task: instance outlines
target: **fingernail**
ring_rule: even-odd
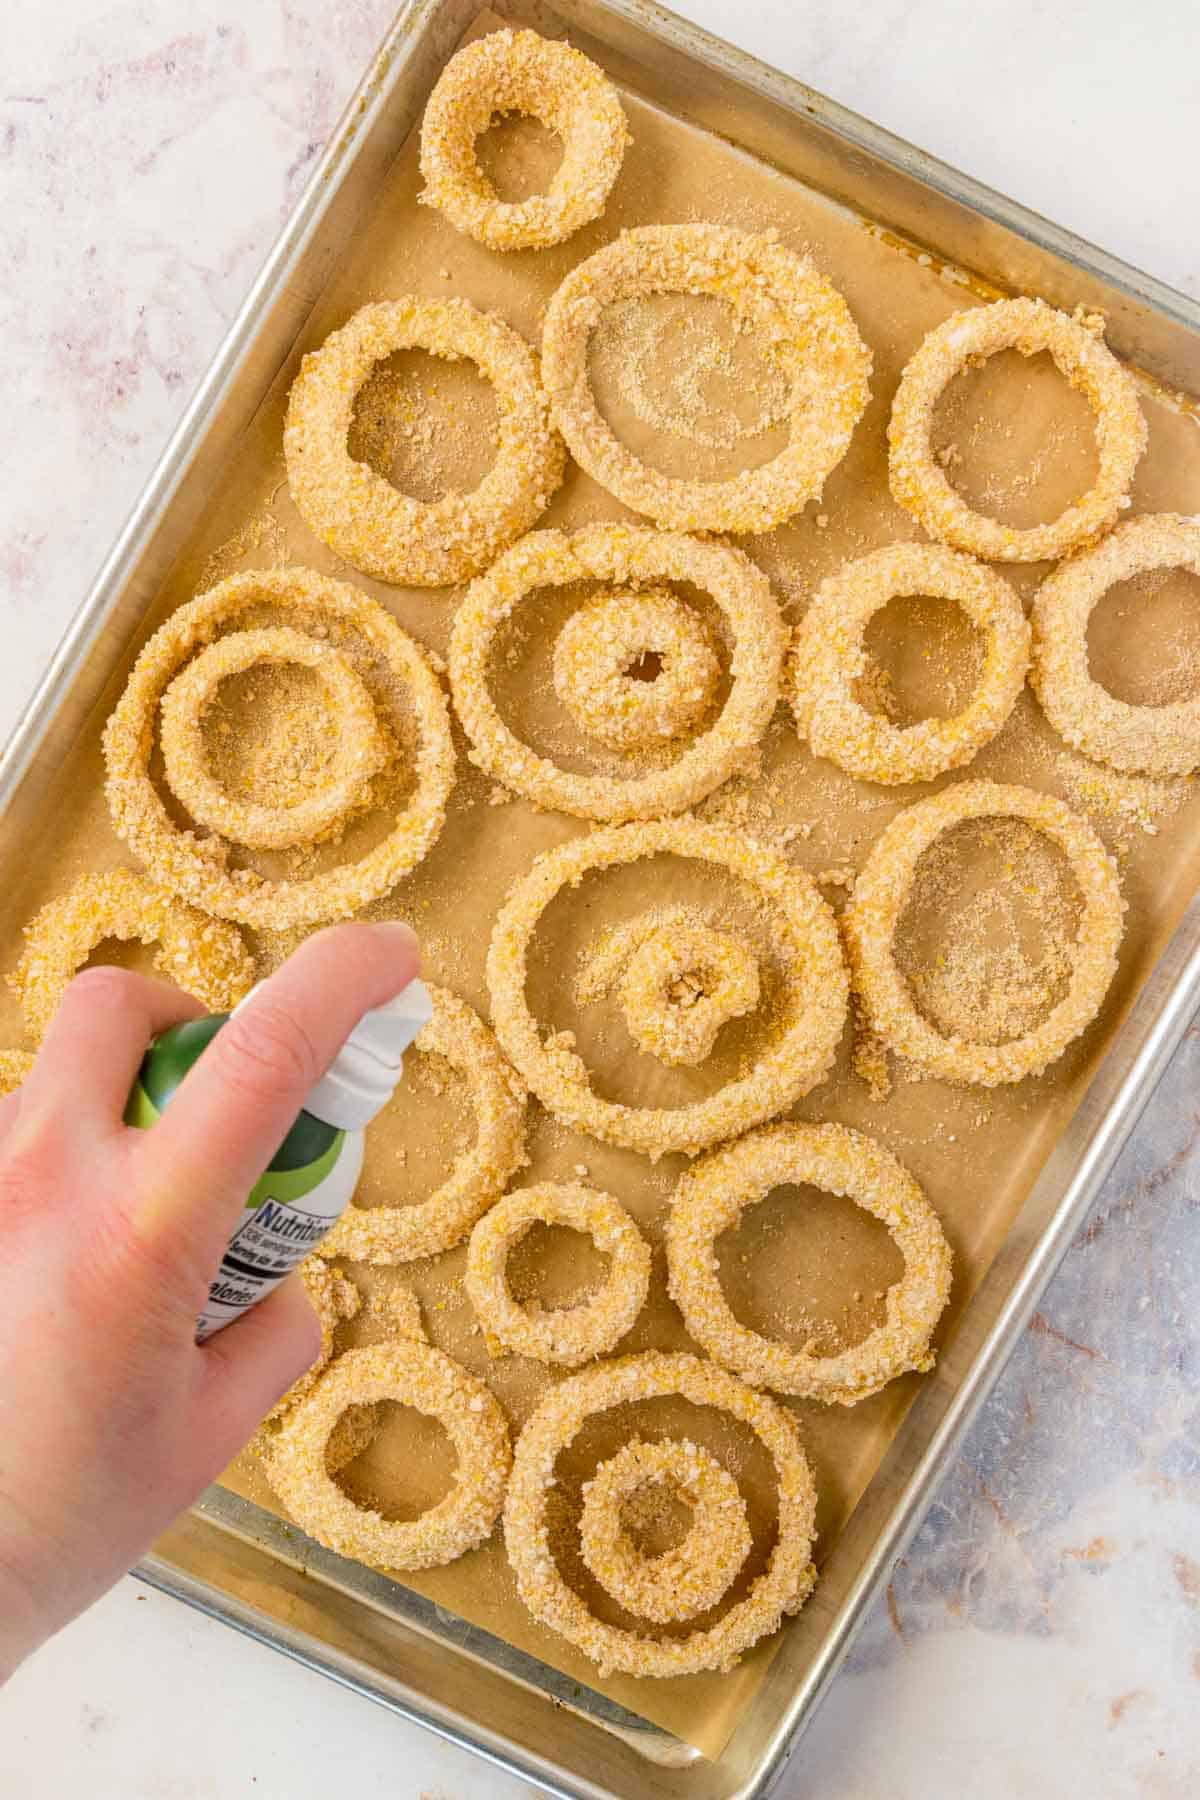
[[[378,939],[381,952],[390,956],[419,956],[419,942],[416,932],[404,921],[384,921],[371,924],[370,928]]]

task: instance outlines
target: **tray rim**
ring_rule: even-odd
[[[736,1794],[761,1796],[774,1781],[845,1656],[866,1614],[921,1522],[934,1493],[1141,1113],[1200,1000],[1200,906],[1194,900],[1079,1106],[1077,1118],[1090,1114],[1069,1183],[901,1491],[880,1536],[826,1633],[823,1648],[781,1712],[767,1749]],[[252,344],[262,311],[318,229],[340,165],[389,97],[389,77],[421,32],[429,32],[454,0],[402,0],[388,30],[114,542],[9,735],[0,762],[0,813],[7,810],[77,672],[106,628],[141,556],[171,505],[207,425],[216,417]],[[651,0],[549,0],[546,10],[582,30],[606,15],[658,38],[738,85],[804,112],[841,143],[858,149],[1085,273],[1200,338],[1200,303],[825,96]],[[151,1552],[133,1571],[140,1579],[316,1669],[563,1800],[607,1792],[451,1712],[385,1692],[351,1662]],[[1120,1044],[1136,1026],[1145,1033],[1122,1069],[1110,1068]]]

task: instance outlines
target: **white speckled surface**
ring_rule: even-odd
[[[783,1800],[941,1800],[942,1796],[1192,1797],[1200,1792],[1200,1036],[1189,1037],[893,1586],[783,1782]],[[0,374],[6,405],[0,509],[0,577],[6,653],[0,666],[0,728],[10,724],[210,354],[392,9],[388,0],[5,0],[0,90],[0,215],[5,258]],[[955,0],[678,0],[678,9],[1181,287],[1200,294],[1194,0],[980,0],[968,11]],[[357,1794],[474,1800],[524,1791],[425,1734],[129,1582],[24,1668],[0,1700],[0,1793],[26,1800],[239,1800],[250,1794],[328,1800],[353,1756]]]

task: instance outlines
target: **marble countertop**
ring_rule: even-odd
[[[1200,1794],[1200,1043],[1194,1027],[990,1402],[886,1598],[786,1774],[781,1800],[1007,1800],[1012,1795],[1172,1798]],[[0,100],[0,214],[5,260],[0,385],[8,397],[0,503],[0,730],[10,726],[257,267],[393,8],[382,0],[8,0]],[[1197,84],[1194,0],[979,0],[967,16],[955,0],[675,0],[684,13],[1183,289],[1200,295],[1200,160],[1194,155]],[[240,1800],[249,1793],[313,1800],[338,1792],[352,1754],[358,1795],[504,1800],[528,1789],[178,1605],[127,1582],[35,1658],[0,1697],[0,1792],[30,1800]]]

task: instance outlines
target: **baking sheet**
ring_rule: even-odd
[[[308,348],[364,300],[407,291],[466,294],[537,339],[540,309],[565,271],[624,224],[695,217],[779,231],[841,286],[876,360],[873,403],[819,507],[750,548],[795,617],[822,573],[870,546],[917,533],[887,497],[882,450],[887,406],[900,367],[924,331],[970,296],[842,211],[717,142],[630,101],[634,145],[605,219],[556,250],[500,259],[453,234],[436,215],[416,207],[415,145],[403,154],[305,336]],[[837,1117],[879,1133],[920,1176],[945,1221],[958,1258],[955,1309],[976,1285],[1137,984],[1147,971],[1193,890],[1194,803],[1186,792],[1108,779],[1057,747],[1028,696],[1018,716],[970,772],[1034,782],[1088,807],[1121,854],[1132,919],[1119,980],[1099,1025],[1043,1079],[996,1097],[906,1081],[881,1103],[846,1069],[797,1109],[798,1117]],[[428,971],[487,1012],[482,967],[488,925],[511,879],[542,849],[581,827],[497,796],[463,761],[446,831],[425,867],[380,910],[410,915],[426,937]],[[967,491],[1020,522],[1053,513],[1087,476],[1088,428],[1061,382],[1041,365],[1001,357],[962,383],[959,408],[940,423]],[[802,1330],[824,1321],[849,1338],[869,1325],[876,1293],[895,1273],[888,1249],[849,1206],[807,1195],[805,1208],[769,1201],[735,1249],[727,1283],[743,1316],[764,1328]],[[456,591],[409,596],[339,568],[299,524],[286,494],[278,445],[286,378],[268,399],[228,473],[225,494],[161,597],[154,620],[220,573],[298,559],[346,575],[385,600],[424,643],[443,649]],[[531,1622],[516,1603],[496,1544],[449,1569],[402,1580],[707,1750],[718,1751],[772,1651],[764,1645],[734,1674],[672,1683],[596,1682],[588,1665]],[[724,792],[705,808],[769,837],[797,827],[786,853],[813,872],[854,867],[897,807],[930,790],[866,790],[806,756],[782,711],[766,743],[761,777]],[[616,1013],[576,1012],[566,985],[577,955],[616,912],[662,899],[663,883],[638,876],[587,884],[540,940],[549,952],[532,986],[540,1016],[574,1029],[603,1086],[667,1103],[695,1090],[634,1055]],[[719,437],[725,402],[719,366],[709,377],[710,409],[676,387],[646,392],[647,382],[679,365],[669,347],[703,323],[668,303],[631,328],[646,354],[600,367],[602,391],[625,435],[671,467],[718,475],[772,440],[696,448],[628,415],[632,396],[652,418],[684,410]],[[12,878],[1,925],[13,947],[21,920],[80,871],[127,860],[108,825],[99,793],[98,728],[115,688],[62,772],[44,840]],[[1152,591],[1110,595],[1093,631],[1094,671],[1130,699],[1168,698],[1163,675],[1186,682],[1191,578],[1172,576]],[[868,1479],[917,1384],[903,1381],[850,1413],[798,1408],[822,1492],[822,1542],[826,1549]],[[453,1089],[439,1097],[416,1069],[407,1109],[373,1135],[367,1195],[415,1196],[441,1178],[437,1147],[462,1111]],[[678,1163],[645,1161],[568,1134],[539,1116],[532,1175],[569,1176],[578,1165],[621,1197],[655,1238]],[[1148,397],[1151,444],[1134,489],[1135,510],[1197,510],[1200,469],[1193,418]],[[438,370],[439,394],[414,397],[415,437],[398,445],[403,473],[439,451],[452,478],[467,475],[477,427],[472,381]],[[482,1373],[488,1362],[456,1283],[462,1253],[397,1273],[422,1291],[432,1338]],[[910,700],[963,678],[963,644],[912,631],[913,607],[877,649]],[[538,741],[573,754],[565,723],[545,689],[544,651],[532,633],[516,678],[500,676],[500,697]],[[391,1423],[353,1480],[414,1508],[437,1495],[435,1444],[427,1490],[406,1492],[400,1474],[426,1460]],[[545,522],[555,524],[626,515],[574,469]],[[682,1326],[663,1296],[659,1264],[655,1298],[627,1347],[684,1345]],[[491,1373],[517,1424],[545,1378],[514,1358]],[[507,130],[507,156],[536,174],[545,149],[535,131]],[[769,1485],[751,1464],[742,1470],[760,1536],[771,1524]],[[562,1291],[564,1259],[543,1245],[547,1300]],[[254,1469],[238,1469],[230,1482],[265,1503]],[[370,1311],[346,1342],[382,1329]],[[1011,479],[1032,461],[1044,466],[1032,485]],[[1027,593],[1040,571],[1005,571]],[[958,857],[968,874],[997,853]],[[439,410],[436,433],[420,429],[428,407]],[[2,1041],[19,1041],[12,1006]],[[288,946],[262,943],[266,962]],[[915,932],[912,956],[932,950]]]

